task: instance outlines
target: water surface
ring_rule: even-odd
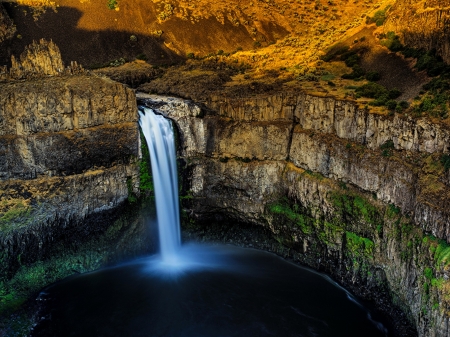
[[[383,324],[372,319],[370,313],[344,290],[325,276],[290,263],[272,254],[259,251],[228,246],[209,246],[188,245],[181,248],[180,256],[184,256],[185,260],[178,263],[168,264],[156,256],[138,260],[119,266],[69,278],[47,288],[40,295],[46,305],[44,313],[48,318],[36,330],[33,336],[121,336],[181,336],[185,337],[240,336],[304,336],[357,337],[388,336]]]

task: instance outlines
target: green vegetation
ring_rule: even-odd
[[[373,251],[374,245],[373,241],[367,238],[361,237],[356,234],[352,232],[346,231],[346,246],[349,253],[356,257],[363,256],[367,258],[373,257]]]
[[[430,280],[433,279],[433,270],[431,268],[427,267],[424,270],[424,276],[428,279]]]
[[[11,207],[7,211],[3,213],[0,212],[0,229],[5,230],[5,227],[9,225],[14,221],[23,221],[29,218],[31,214],[31,209],[29,206],[25,205],[23,201],[19,200]],[[3,201],[1,206],[5,207],[7,202]]]
[[[413,107],[412,111],[414,116],[419,117],[427,115],[444,119],[448,117],[448,103],[450,100],[450,68],[436,52],[436,50],[429,50],[409,48],[402,45],[399,37],[393,32],[387,32],[389,33],[380,35],[380,43],[394,52],[401,52],[405,57],[418,59],[414,67],[419,71],[426,71],[427,75],[434,78],[428,83],[424,85],[423,89],[425,90],[422,97],[417,99],[421,101]],[[392,102],[390,108],[394,107],[398,113],[408,108],[408,104],[394,106]],[[387,101],[385,99],[385,103],[380,105],[385,105]]]
[[[382,154],[384,157],[388,157],[392,156],[393,152],[393,151],[395,148],[394,142],[392,140],[388,140],[380,146],[381,151],[382,149]]]
[[[387,17],[386,13],[390,7],[391,6],[387,6],[385,9],[377,11],[374,15],[373,17],[366,17],[366,24],[376,23],[376,26],[382,26],[384,23]]]
[[[145,53],[141,53],[137,55],[136,58],[138,60],[140,60],[147,61],[148,59],[147,55]]]
[[[450,168],[450,155],[446,154],[443,154],[440,159],[440,163],[441,162],[443,166],[445,171],[448,171]]]
[[[355,219],[362,219],[367,223],[374,224],[375,226],[379,224],[379,213],[376,207],[371,204],[368,200],[358,195],[349,193],[343,193],[335,191],[331,195],[331,200],[335,209],[337,214],[339,214],[342,219],[347,219],[349,216]]]
[[[299,213],[299,209],[298,205],[295,205],[291,208],[286,198],[280,199],[280,201],[269,206],[269,210],[271,213],[281,215],[288,219],[295,224],[300,227],[303,233],[307,235],[312,233],[312,223],[315,220],[301,213]]]
[[[386,209],[386,215],[390,218],[394,218],[400,215],[400,214],[401,209],[392,204],[389,204],[387,208]]]
[[[380,43],[385,46],[390,50],[394,52],[401,51],[404,49],[403,45],[401,44],[400,39],[395,33],[391,31],[386,34],[381,34],[380,37],[381,41]]]
[[[149,197],[153,195],[154,187],[153,182],[153,178],[151,174],[151,170],[150,155],[148,147],[145,138],[141,132],[141,148],[142,158],[139,163],[140,175],[140,191],[145,197]]]
[[[389,90],[385,87],[379,84],[372,82],[363,85],[356,88],[355,91],[357,97],[363,97],[376,99],[368,104],[375,106],[385,106],[392,110],[396,109],[398,105],[402,110],[404,106],[407,106],[407,102],[402,102],[398,103],[394,100],[401,95],[401,91],[397,89],[393,89]]]
[[[127,198],[128,202],[133,203],[137,201],[137,198],[133,191],[133,185],[132,178],[130,177],[128,177],[126,182],[127,184],[128,196]]]
[[[438,239],[432,235],[423,237],[423,243],[429,245],[429,250],[433,255],[434,260],[437,267],[445,267],[450,265],[450,245],[444,240]]]
[[[119,7],[118,2],[117,0],[108,0],[107,5],[108,8],[112,10],[114,10]]]

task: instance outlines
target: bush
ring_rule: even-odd
[[[372,72],[368,72],[365,77],[366,77],[367,80],[373,82],[379,81],[381,78],[380,74],[379,73],[375,71],[370,71]]]
[[[117,0],[108,0],[108,1],[107,5],[109,9],[114,10],[117,8],[118,8],[118,4]]]
[[[383,95],[387,95],[388,91],[385,87],[379,84],[372,82],[368,83],[356,88],[355,91],[358,94],[363,97],[372,98],[379,98],[383,96]]]
[[[402,92],[400,90],[396,89],[391,89],[393,90],[389,90],[388,95],[390,99],[395,99],[401,96]]]
[[[383,86],[379,84],[372,82],[368,83],[356,88],[355,92],[357,96],[376,99],[369,104],[376,106],[387,106],[391,110],[395,110],[397,106],[397,102],[394,100],[401,95],[401,91],[395,89],[389,90]]]
[[[383,10],[380,10],[376,12],[372,18],[371,17],[367,17],[366,20],[366,24],[376,23],[376,26],[382,26],[384,23],[386,19],[386,12],[389,7],[387,7]]]
[[[342,78],[345,79],[353,79],[355,80],[363,78],[365,74],[365,70],[358,65],[356,65],[351,69],[353,69],[352,73],[342,75]]]
[[[440,160],[443,166],[444,166],[444,170],[447,171],[450,169],[450,155],[446,154],[444,154],[441,156],[441,160]]]
[[[358,64],[360,60],[360,56],[358,54],[354,53],[353,53],[349,55],[344,59],[345,64],[349,67],[352,67]]]
[[[388,100],[385,105],[386,105],[386,107],[390,110],[395,110],[397,106],[397,102],[394,100]]]
[[[409,108],[410,105],[409,104],[407,101],[402,101],[398,103],[398,106],[401,107],[399,108],[403,110]]]
[[[136,59],[140,60],[147,61],[148,59],[146,55],[147,54],[142,53],[140,55],[139,53],[136,57]]]

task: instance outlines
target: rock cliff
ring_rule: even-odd
[[[72,273],[98,268],[105,257],[101,254],[104,236],[117,240],[117,233],[123,232],[123,224],[114,223],[120,214],[116,211],[122,207],[130,194],[137,193],[139,168],[137,164],[140,151],[136,101],[133,91],[113,81],[83,72],[74,75],[64,67],[57,49],[53,44],[44,41],[27,49],[20,59],[20,63],[13,63],[10,80],[0,84],[0,306],[0,318],[7,308],[12,308],[31,292]],[[87,257],[79,254],[91,240],[97,240],[98,246],[91,254],[98,255],[95,260],[83,262]],[[13,78],[28,78],[28,81],[18,81]],[[68,70],[81,69],[73,66]]]
[[[317,97],[300,93],[232,99],[212,96],[203,108],[191,102],[173,98],[141,95],[144,102],[174,120],[179,130],[182,156],[190,173],[189,193],[194,199],[190,206],[194,221],[208,224],[210,220],[227,219],[267,227],[281,246],[271,249],[297,261],[328,273],[358,294],[374,301],[396,320],[401,336],[416,335],[405,322],[409,320],[421,336],[448,336],[449,281],[447,255],[450,222],[447,207],[449,192],[449,176],[440,159],[448,152],[449,129],[426,118],[414,119],[399,115],[389,116],[371,114],[351,101],[338,101],[330,97]]]

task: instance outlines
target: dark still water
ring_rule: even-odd
[[[115,336],[119,337],[148,336],[218,337],[223,336],[307,336],[354,337],[389,336],[382,323],[372,319],[370,313],[344,290],[322,275],[289,263],[274,255],[260,251],[224,246],[184,246],[181,255],[187,256],[187,261],[176,261],[168,265],[159,262],[158,257],[152,257],[135,261],[124,265],[66,279],[45,289],[40,295],[44,304],[43,314],[46,318],[35,330],[33,336]]]

